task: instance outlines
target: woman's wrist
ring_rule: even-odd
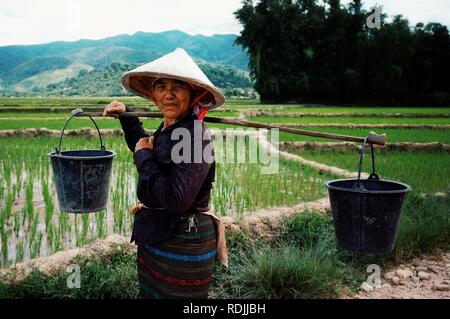
[[[135,149],[135,153],[140,150],[145,149],[153,150],[152,149],[152,148],[148,146],[136,146]]]

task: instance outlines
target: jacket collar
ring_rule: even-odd
[[[198,119],[197,116],[192,108],[185,116],[175,123],[169,126],[163,131],[161,131],[164,126],[164,121],[163,121],[155,132],[154,135],[158,135],[162,133],[169,132],[178,127],[187,127],[189,123],[190,123],[194,120]]]

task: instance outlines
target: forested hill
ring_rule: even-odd
[[[251,86],[247,70],[248,60],[246,52],[239,46],[233,45],[237,36],[232,34],[207,36],[199,35],[192,36],[180,31],[169,31],[158,33],[138,32],[132,35],[120,35],[99,40],[82,40],[71,42],[57,42],[35,45],[20,45],[0,47],[0,95],[20,95],[61,93],[63,89],[69,94],[114,94],[121,90],[118,80],[119,73],[148,62],[174,50],[178,47],[184,48],[201,66],[217,86],[225,88],[237,87],[246,88]]]

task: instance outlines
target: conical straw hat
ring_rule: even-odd
[[[197,87],[202,91],[201,88],[205,89],[208,93],[204,95],[200,102],[206,105],[210,109],[216,108],[224,104],[225,98],[222,92],[216,87],[212,83],[188,54],[182,48],[177,48],[176,50],[153,61],[127,72],[122,75],[121,80],[123,86],[126,90],[151,101],[153,84],[156,79],[163,78],[167,78],[176,79],[190,83]],[[196,90],[196,94],[203,93]]]

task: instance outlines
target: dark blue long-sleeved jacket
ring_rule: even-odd
[[[121,124],[128,147],[134,153],[133,157],[139,176],[137,187],[137,197],[147,208],[143,208],[136,214],[133,229],[132,241],[139,245],[155,243],[169,238],[173,229],[190,215],[209,210],[209,203],[210,195],[215,176],[215,168],[214,153],[209,131],[203,122],[199,121],[193,112],[189,111],[187,115],[174,124],[161,131],[163,122],[153,135],[155,138],[153,150],[146,148],[134,152],[136,143],[142,138],[148,136],[138,118],[120,118]],[[190,153],[191,160],[178,163],[174,162],[171,155],[172,149],[180,140],[172,140],[172,132],[178,128],[184,128],[188,130],[191,147],[182,150]],[[199,156],[199,151],[209,156]],[[127,107],[127,111],[134,111],[131,107]],[[197,129],[194,133],[194,125],[196,121]],[[180,149],[178,144],[177,151]],[[198,134],[200,130],[202,134]]]

